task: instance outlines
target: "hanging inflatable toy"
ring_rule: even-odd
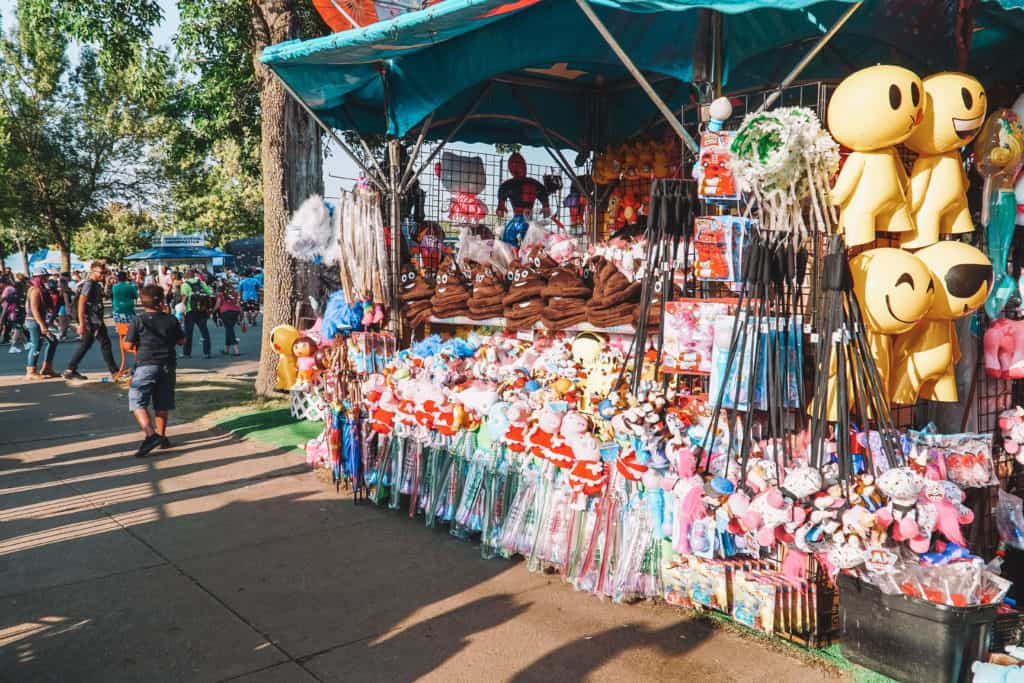
[[[502,183],[499,188],[496,215],[503,218],[507,212],[506,204],[510,201],[513,211],[513,217],[506,226],[501,240],[516,247],[520,244],[528,229],[528,221],[532,214],[534,204],[539,201],[544,217],[548,217],[550,213],[547,189],[536,179],[527,177],[527,168],[525,160],[520,153],[513,153],[506,164],[512,177]]]
[[[915,253],[931,272],[934,294],[931,306],[920,323],[894,340],[891,373],[892,402],[899,404],[914,404],[920,398],[953,403],[958,400],[955,372],[960,353],[953,321],[967,316],[983,304],[991,288],[992,266],[985,254],[970,245],[955,241],[940,241]]]
[[[876,231],[901,232],[913,230],[914,226],[906,191],[907,175],[894,146],[907,140],[923,116],[924,101],[922,80],[911,71],[898,66],[878,65],[857,71],[842,81],[834,92],[828,107],[828,127],[835,140],[853,150],[843,166],[830,194],[832,204],[840,207],[839,229],[844,235],[848,247],[874,242]]]
[[[901,247],[916,249],[936,243],[940,234],[957,234],[971,232],[974,228],[966,197],[968,182],[959,151],[975,139],[983,124],[987,106],[986,94],[980,83],[970,75],[956,73],[938,73],[923,79],[925,98],[924,117],[904,144],[919,155],[911,172],[910,199],[916,228],[901,235]]]
[[[482,158],[478,156],[465,156],[444,151],[440,162],[435,168],[435,173],[439,176],[441,184],[452,196],[448,217],[452,222],[473,224],[483,222],[487,214],[487,208],[478,196],[486,188],[487,178]]]
[[[977,170],[984,178],[981,221],[985,227],[988,255],[993,265],[994,280],[992,290],[985,304],[986,315],[996,320],[1008,301],[1017,290],[1017,284],[1007,271],[1009,252],[1016,224],[1017,205],[1013,182],[1020,169],[1024,150],[1024,131],[1016,113],[1005,108],[992,113],[975,142],[974,153]]]
[[[904,250],[892,248],[878,248],[863,252],[849,261],[853,285],[867,330],[868,346],[878,368],[883,387],[888,387],[893,336],[908,332],[924,317],[931,307],[935,288],[929,268],[914,255]]]
[[[279,355],[277,370],[277,378],[276,389],[289,392],[296,382],[298,370],[293,348],[294,343],[300,336],[299,330],[290,325],[279,325],[272,330],[270,338],[272,347]]]

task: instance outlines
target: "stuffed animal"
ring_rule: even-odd
[[[297,384],[307,388],[311,386],[317,370],[316,365],[315,354],[317,350],[317,344],[313,339],[307,336],[303,336],[295,340],[292,345],[292,355],[296,358],[297,376]]]
[[[1018,321],[1002,318],[997,320],[986,330],[983,340],[985,370],[988,376],[996,378],[1024,379],[1024,321]]]
[[[452,221],[460,223],[482,223],[487,215],[487,209],[478,196],[486,187],[487,181],[483,160],[478,156],[462,156],[444,150],[441,161],[435,170],[440,179],[442,185],[452,196],[448,217]]]
[[[298,370],[295,356],[292,349],[294,342],[299,338],[300,334],[296,328],[290,325],[280,325],[271,330],[270,341],[273,349],[279,354],[276,389],[290,392],[296,381]]]
[[[515,215],[529,217],[536,202],[540,202],[544,217],[550,216],[550,209],[548,201],[548,192],[544,185],[535,179],[527,177],[527,168],[525,160],[519,153],[512,153],[507,163],[508,169],[512,177],[504,181],[499,187],[496,215],[503,218],[507,211],[506,205],[510,201]]]
[[[918,251],[915,255],[930,269],[935,290],[932,305],[921,322],[910,330],[896,337],[894,342],[891,377],[891,400],[898,404],[913,404],[921,397],[937,401],[953,402],[957,400],[955,366],[960,357],[959,348],[953,321],[968,315],[983,304],[991,286],[992,268],[988,258],[976,248],[957,241],[942,241]]]
[[[910,200],[916,228],[901,235],[901,246],[910,249],[922,248],[937,242],[940,234],[972,232],[974,228],[966,197],[968,182],[959,150],[970,143],[981,129],[986,111],[987,101],[984,89],[975,78],[959,73],[940,73],[926,77],[922,83],[925,95],[924,116],[904,144],[918,155],[911,172]]]
[[[922,80],[911,71],[897,66],[878,65],[855,72],[842,81],[834,92],[828,106],[828,127],[835,140],[853,150],[843,166],[830,194],[831,203],[840,207],[839,231],[844,233],[848,247],[874,242],[876,231],[905,232],[915,228],[906,192],[907,176],[894,146],[907,140],[923,117],[924,101]]]
[[[931,307],[934,296],[934,286],[929,268],[910,252],[892,248],[878,248],[863,252],[850,260],[853,287],[866,327],[868,343],[884,389],[888,392],[893,336],[908,332],[922,319]],[[830,399],[834,396],[830,390]]]

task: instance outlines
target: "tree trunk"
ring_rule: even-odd
[[[323,192],[321,139],[317,124],[294,102],[274,75],[257,60],[265,46],[298,37],[298,18],[295,13],[295,0],[257,0],[253,5],[253,18],[256,41],[256,71],[260,86],[262,182],[264,203],[264,297],[262,341],[256,391],[262,395],[271,395],[275,387],[278,356],[270,344],[270,333],[277,325],[292,324],[296,303],[308,295],[320,296],[315,287],[315,269],[297,263],[285,251],[284,234],[291,215],[309,195]]]
[[[30,267],[29,257],[29,253],[27,247],[23,246],[19,246],[19,251],[22,259],[23,265],[24,270],[26,275],[31,276]]]

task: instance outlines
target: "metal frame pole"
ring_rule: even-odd
[[[547,143],[544,148],[548,153],[569,177],[571,181],[582,194],[586,195],[587,193],[580,180],[565,157],[558,148],[545,128],[540,121],[536,111],[527,95],[518,88],[513,90],[516,97],[526,108],[533,119],[535,125],[540,131]]]
[[[402,174],[400,181],[400,186],[406,189],[406,185],[410,180],[410,175],[412,174],[416,159],[419,153],[426,136],[433,121],[435,112],[431,112],[421,126],[416,142],[411,153],[407,164]]]
[[[810,63],[815,58],[861,6],[864,2],[856,2],[849,7],[837,20],[833,26],[819,39],[811,49],[797,64],[780,83],[778,88],[767,97],[762,105],[758,108],[758,112],[768,109],[779,99],[784,89],[790,86]]]
[[[696,154],[700,147],[675,115],[617,41],[606,26],[590,6],[586,0],[575,0],[578,6],[636,81],[652,102],[691,151]]]
[[[390,294],[391,302],[391,314],[392,324],[397,338],[401,340],[404,336],[404,327],[398,293],[400,280],[402,234],[401,229],[401,200],[402,194],[399,188],[400,140],[392,137],[388,142],[389,172],[389,194],[391,249],[390,255],[392,274],[392,285]]]
[[[384,184],[374,176],[373,172],[358,158],[345,142],[340,139],[330,127],[326,125],[296,93],[276,71],[270,69],[286,91],[300,106],[321,128],[351,159],[366,175],[368,181],[376,187],[381,192],[385,191]]]
[[[418,177],[430,164],[433,160],[441,151],[454,137],[482,102],[491,89],[492,83],[488,82],[477,97],[459,118],[457,123],[442,141],[431,153],[416,171],[413,176],[403,183],[402,192],[406,191],[414,179]]]

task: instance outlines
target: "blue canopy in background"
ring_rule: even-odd
[[[312,40],[283,43],[267,48],[261,57],[324,122],[337,129],[406,135],[434,113],[429,139],[441,139],[476,102],[474,114],[457,133],[462,142],[515,142],[544,145],[545,135],[530,122],[539,122],[560,147],[591,148],[628,137],[658,121],[657,112],[573,0],[446,0],[437,5],[376,24]],[[662,98],[674,109],[692,101],[693,54],[698,28],[698,7],[724,12],[724,77],[730,89],[774,86],[848,7],[849,0],[590,0],[595,10],[640,69],[647,73]],[[805,78],[836,78],[874,62],[900,63],[924,75],[956,67],[958,55],[954,35],[958,2],[951,0],[923,3],[918,0],[868,0],[805,72]],[[990,0],[976,7],[969,69],[984,80],[1019,77],[1024,61],[1017,54],[1024,32],[1024,0]]]

